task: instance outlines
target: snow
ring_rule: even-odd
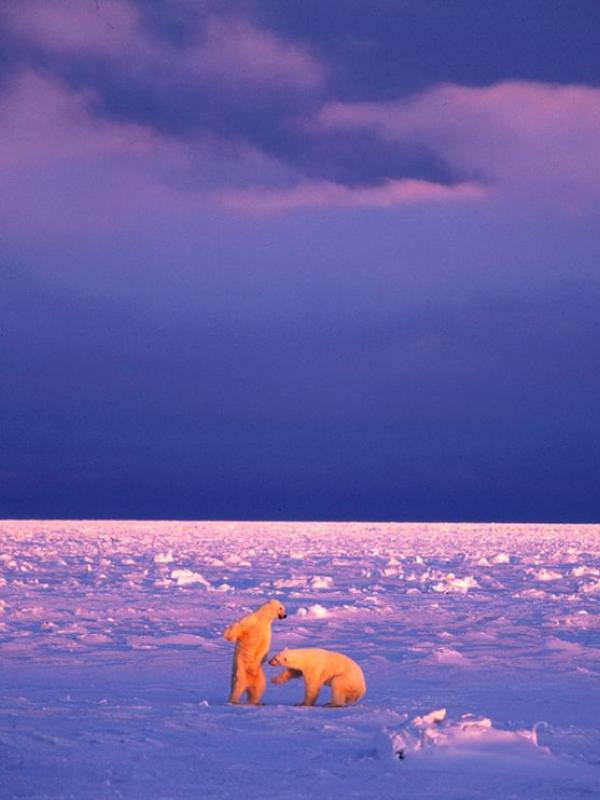
[[[600,526],[178,522],[3,521],[0,526],[0,797],[36,800],[126,798],[305,798],[441,798],[472,800],[589,798],[600,794],[600,727],[596,700],[600,686]],[[221,637],[225,626],[272,596],[285,603],[289,617],[273,624],[272,652],[287,647],[319,646],[344,651],[361,663],[369,690],[359,705],[340,709],[295,707],[298,685],[268,686],[262,707],[226,705],[233,646]],[[270,679],[278,670],[265,667]]]

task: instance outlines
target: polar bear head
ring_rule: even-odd
[[[258,609],[259,614],[269,619],[284,619],[287,615],[284,606],[278,601],[274,600],[270,600]]]
[[[270,659],[268,663],[272,666],[280,666],[285,667],[289,666],[289,660],[288,651],[289,650],[285,649],[277,653]]]

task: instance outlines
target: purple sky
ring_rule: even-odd
[[[594,0],[344,0],[260,0],[199,2],[188,0],[5,0],[0,6],[0,516],[39,517],[432,519],[597,521],[600,517],[600,234],[600,4]]]

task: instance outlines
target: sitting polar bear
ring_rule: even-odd
[[[242,695],[247,692],[249,704],[258,704],[266,687],[266,679],[262,665],[267,656],[271,640],[271,624],[274,619],[284,619],[286,615],[284,606],[275,599],[265,603],[254,612],[244,617],[227,628],[224,633],[224,638],[229,641],[235,641],[236,645],[234,654],[229,702],[236,704],[240,702]]]
[[[358,664],[347,656],[340,653],[319,648],[302,648],[298,649],[285,649],[274,656],[268,663],[273,666],[282,666],[286,669],[271,681],[275,684],[281,684],[295,678],[304,677],[305,685],[305,695],[302,705],[312,706],[316,702],[323,683],[331,687],[331,702],[327,705],[335,707],[358,702],[366,692],[366,682],[362,671]]]

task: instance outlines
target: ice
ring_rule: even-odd
[[[430,663],[445,664],[462,667],[471,665],[469,659],[457,650],[449,647],[441,647],[434,650],[427,660]]]
[[[208,588],[212,585],[200,574],[188,569],[176,569],[171,572],[171,578],[176,582],[178,586],[187,586],[193,584],[200,584]]]
[[[168,564],[173,562],[174,558],[173,554],[171,550],[167,551],[169,552],[163,553],[157,553],[154,557],[154,562],[158,564]],[[135,563],[128,558],[128,563]]]
[[[333,584],[333,579],[329,576],[314,576],[310,582],[310,589],[314,591],[320,589],[330,589]]]
[[[596,580],[598,581],[587,582],[581,585],[581,591],[585,593],[600,593],[600,580]]]
[[[385,738],[379,741],[379,752],[383,757],[391,756],[401,761],[410,755],[414,756],[427,749],[436,748],[448,748],[463,757],[467,754],[473,755],[492,754],[497,757],[508,751],[521,751],[527,756],[531,756],[533,748],[537,748],[546,755],[550,752],[547,747],[539,748],[536,726],[530,730],[504,730],[494,726],[490,718],[476,716],[470,713],[463,714],[458,720],[452,721],[447,718],[445,708],[414,718],[411,723],[407,723],[398,731],[385,731],[390,747],[386,747]]]
[[[590,798],[600,794],[600,725],[595,701],[600,683],[600,530],[599,526],[180,522],[0,521],[0,797],[42,800],[140,800],[148,798],[299,798],[447,798],[451,800],[532,800]],[[298,685],[268,686],[260,708],[226,705],[233,648],[221,637],[225,626],[274,595],[286,605],[288,617],[274,622],[272,648],[318,646],[346,652],[362,665],[369,690],[359,705],[342,709],[296,708]],[[330,689],[324,688],[319,703],[328,702]]]
[[[413,719],[413,724],[419,727],[428,726],[434,723],[441,723],[446,717],[447,712],[446,708],[434,710],[422,716],[418,716]]]
[[[585,565],[582,565],[578,567],[574,567],[571,571],[571,575],[578,577],[589,575],[595,576],[600,575],[600,570],[596,568]]]
[[[562,574],[554,570],[543,568],[539,570],[532,570],[531,573],[533,578],[539,581],[554,581],[559,580],[563,577]]]
[[[530,730],[504,730],[494,726],[490,718],[476,716],[470,713],[463,714],[457,721],[446,720],[446,708],[415,719],[401,731],[389,735],[393,754],[401,760],[410,752],[414,754],[431,747],[452,749],[461,755],[491,753],[497,757],[508,751],[516,751],[527,757],[540,753],[547,754],[551,751],[546,747],[539,747],[536,727]]]
[[[479,588],[479,584],[473,576],[469,575],[462,578],[457,578],[453,573],[449,573],[442,581],[433,585],[432,590],[439,592],[458,592],[465,593],[474,588]]]
[[[318,618],[323,618],[328,616],[329,614],[328,610],[319,604],[314,604],[307,608],[303,607],[299,608],[296,612],[298,616],[306,616]]]
[[[296,578],[278,579],[273,582],[273,587],[277,589],[296,588],[302,588],[306,587],[308,579],[305,576],[295,577]]]

